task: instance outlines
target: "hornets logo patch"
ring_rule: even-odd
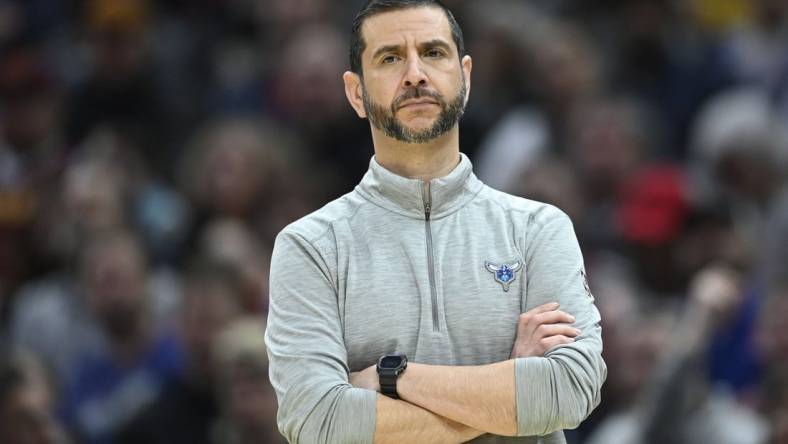
[[[485,268],[492,273],[495,281],[501,284],[504,291],[508,293],[510,284],[516,279],[517,273],[522,267],[522,262],[516,261],[511,263],[497,264],[486,260],[485,264]]]

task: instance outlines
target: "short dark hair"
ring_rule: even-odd
[[[369,0],[362,9],[358,12],[353,21],[349,54],[350,66],[351,71],[361,76],[362,70],[361,55],[366,47],[366,43],[363,38],[361,30],[363,24],[366,19],[372,16],[386,12],[405,9],[428,6],[440,8],[446,15],[450,25],[452,37],[457,48],[459,58],[465,55],[465,49],[462,31],[458,23],[449,9],[439,0]]]

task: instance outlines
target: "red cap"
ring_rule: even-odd
[[[644,169],[632,176],[617,208],[616,219],[622,236],[627,240],[637,243],[655,246],[671,241],[678,235],[689,212],[689,206],[686,194],[686,180],[682,170],[674,166],[657,166]]]

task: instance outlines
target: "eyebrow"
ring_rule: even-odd
[[[442,39],[434,39],[429,41],[421,43],[419,46],[419,49],[424,50],[434,48],[440,48],[444,49],[448,52],[450,52],[451,48],[448,42]]]
[[[379,48],[374,52],[372,56],[372,60],[376,60],[379,56],[385,53],[392,52],[400,52],[402,47],[402,45],[387,45]]]
[[[445,40],[441,39],[433,39],[428,41],[420,43],[418,46],[419,50],[422,51],[433,48],[441,48],[449,52],[451,48],[449,44]],[[402,52],[402,45],[394,44],[396,45],[386,45],[379,48],[374,52],[372,56],[372,60],[376,60],[379,56],[385,53],[392,52]]]

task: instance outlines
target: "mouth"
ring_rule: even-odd
[[[429,100],[427,101],[417,101],[407,102],[401,105],[400,105],[399,109],[408,108],[412,108],[432,106],[436,106],[439,104],[438,103],[434,101]]]

